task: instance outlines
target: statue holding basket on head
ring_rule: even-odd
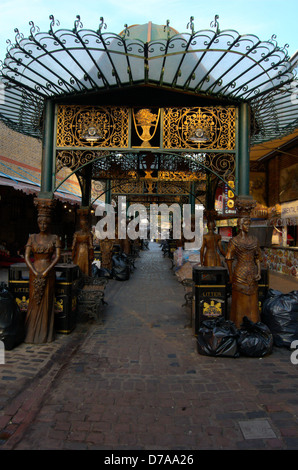
[[[73,263],[79,266],[82,273],[88,276],[92,276],[91,275],[92,262],[94,258],[94,254],[93,239],[91,231],[89,227],[89,208],[82,208],[78,209],[80,228],[74,235],[72,247],[72,255]]]
[[[230,281],[232,284],[232,299],[230,316],[230,320],[234,322],[237,327],[240,327],[244,316],[248,317],[251,321],[256,322],[260,321],[258,298],[258,282],[261,277],[261,250],[257,238],[249,235],[249,230],[251,221],[250,214],[256,203],[250,198],[239,198],[236,202],[236,208],[239,214],[238,225],[239,234],[231,239],[227,249],[226,260],[229,272]],[[232,265],[235,260],[235,266]]]
[[[215,232],[215,218],[217,214],[215,210],[204,211],[207,221],[207,226],[208,232],[203,236],[203,240],[202,245],[200,252],[201,266],[211,267],[222,266],[219,252],[225,257],[225,253],[221,241],[221,236]]]
[[[37,344],[51,342],[54,338],[54,312],[55,290],[55,273],[54,266],[58,263],[61,252],[61,242],[59,237],[51,233],[50,228],[52,211],[54,206],[55,200],[45,199],[35,199],[36,206],[37,204],[39,233],[30,235],[25,248],[25,261],[29,269],[29,303],[25,323],[26,336],[24,341],[27,343],[35,343]],[[33,254],[34,261],[30,258]]]

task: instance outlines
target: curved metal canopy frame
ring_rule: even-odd
[[[110,189],[112,190],[118,188],[120,188],[127,182],[132,180],[128,178],[121,180],[113,185],[108,189],[106,189],[90,202],[90,207],[92,207],[98,199],[106,194]],[[192,197],[197,199],[202,205],[203,203],[199,198],[196,193],[191,190],[190,189],[189,193]],[[171,186],[178,188],[180,187],[178,181],[174,182],[175,181],[172,181],[168,183],[172,185]]]
[[[190,153],[178,151],[162,150],[155,149],[152,153],[155,156],[159,156],[167,158],[170,164],[162,168],[163,171],[178,171],[172,163],[183,160],[188,163],[189,170],[192,172],[208,171],[212,173],[226,184],[227,184],[226,178],[231,175],[235,176],[236,166],[234,155],[229,154],[229,152],[223,152],[225,159],[219,153],[217,158],[214,154],[194,153]],[[81,153],[86,153],[81,160],[75,159],[75,165],[72,164],[72,158],[68,159],[66,156],[66,163],[61,165],[58,171],[64,167],[68,167],[71,171],[59,184],[55,189],[55,191],[71,176],[89,164],[93,164],[101,160],[108,160],[112,157],[121,167],[124,172],[132,171],[137,169],[135,158],[141,157],[146,157],[149,151],[129,150],[125,151],[106,150],[97,152],[89,149]],[[66,151],[72,157],[72,151]]]
[[[198,162],[195,157],[184,155],[180,153],[176,153],[167,151],[160,152],[169,157],[177,159],[184,159],[189,162],[193,172],[198,171],[203,171],[208,172],[216,177],[218,181],[223,183],[236,195],[235,187],[230,186],[225,178],[229,174],[234,172],[223,164],[222,168],[223,174],[220,174],[220,167],[216,172],[212,167],[205,165],[202,161]],[[116,155],[114,154],[119,154],[119,152],[111,151],[113,152],[105,152],[105,154],[97,157],[91,160],[85,161],[82,165],[78,166],[74,169],[58,184],[54,190],[55,193],[59,188],[67,179],[76,174],[82,169],[94,163],[99,160],[103,159],[107,159]],[[120,180],[119,185],[120,186],[126,181],[131,181],[131,177],[125,177]],[[91,206],[95,203],[98,198],[105,194],[106,191],[104,191],[91,202]],[[127,155],[130,156],[133,152],[121,152],[121,156]],[[190,193],[193,197],[198,197],[191,190]],[[179,186],[179,181],[175,182],[170,182]],[[138,155],[140,152],[136,152],[133,154]]]
[[[131,181],[131,178],[127,178],[129,177],[121,179],[113,184],[108,188],[107,188],[104,190],[99,194],[91,201],[89,206],[92,207],[99,198],[103,196],[111,190],[112,190],[123,187],[124,184]],[[170,182],[172,186],[179,188],[179,182]],[[189,194],[196,198],[196,194],[194,192],[190,191],[189,190]],[[168,195],[171,196],[173,195]]]
[[[244,101],[250,104],[257,122],[256,131],[252,136],[251,144],[258,143],[287,134],[297,127],[298,117],[298,105],[293,98],[294,75],[286,44],[283,48],[278,46],[274,36],[268,41],[261,41],[256,35],[241,35],[235,30],[220,31],[217,16],[211,26],[216,29],[195,32],[192,16],[189,23],[190,32],[174,34],[167,21],[162,38],[145,42],[135,37],[133,27],[126,28],[121,35],[102,31],[107,28],[102,17],[97,31],[85,30],[78,15],[73,30],[53,29],[60,24],[51,16],[50,30],[44,34],[30,21],[30,34],[27,39],[16,29],[15,43],[8,42],[7,54],[1,66],[0,75],[5,88],[0,93],[4,94],[0,108],[0,118],[9,126],[22,133],[41,138],[41,121],[45,100],[122,88],[149,84],[204,96],[213,96],[235,103]]]

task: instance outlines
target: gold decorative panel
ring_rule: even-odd
[[[59,105],[57,115],[57,138],[56,143],[57,147],[89,147],[128,148],[129,137],[129,109],[125,107],[112,107],[65,105]]]
[[[66,167],[74,171],[78,169],[82,166],[93,161],[98,157],[97,152],[90,150],[58,150],[56,158],[56,173],[58,173],[62,168]],[[108,156],[110,152],[106,152]]]
[[[133,110],[132,109],[132,113],[135,130],[140,142],[143,144],[133,147],[148,148],[152,147],[151,142],[150,142],[153,138],[157,130],[159,120],[160,112],[160,108],[156,113],[152,112],[149,108],[144,108],[137,111]]]
[[[143,185],[141,181],[140,180],[136,181],[122,181],[122,182],[118,180],[112,180],[111,184],[112,188],[112,193],[115,194],[142,194],[143,192]]]
[[[177,194],[175,195],[184,194],[189,194],[190,190],[190,183],[188,182],[175,182],[177,183],[171,182],[171,183],[163,181],[159,181],[158,184],[158,193],[161,194]]]
[[[163,148],[168,149],[182,149],[189,148],[199,149],[234,150],[236,137],[236,107],[203,107],[185,108],[165,108],[163,120]]]
[[[197,173],[177,171],[160,171],[158,176],[160,180],[169,181],[182,181],[180,182],[188,181],[206,180],[206,175],[202,173]]]
[[[156,178],[154,179],[150,179],[142,178],[141,180],[133,181],[126,181],[112,180],[112,194],[137,194],[141,195],[146,194],[174,195],[182,195],[189,194],[190,190],[190,182],[175,182],[173,181],[169,182],[161,181]]]

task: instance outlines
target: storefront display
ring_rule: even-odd
[[[298,279],[298,248],[282,247],[278,247],[264,248],[263,261],[266,266],[271,270],[280,273],[288,275]]]

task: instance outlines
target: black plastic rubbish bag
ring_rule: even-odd
[[[240,355],[251,357],[263,357],[272,353],[273,343],[273,336],[268,327],[264,323],[260,322],[255,323],[246,317],[244,317],[243,322],[239,331],[238,343],[238,347]]]
[[[91,269],[92,277],[98,277],[98,273],[99,269],[96,264],[92,263]]]
[[[124,281],[129,279],[130,275],[130,271],[128,262],[127,258],[125,254],[115,254],[112,258],[113,267],[112,268],[112,275],[111,273],[112,278],[120,281]]]
[[[92,265],[92,277],[99,278],[103,277],[108,279],[111,278],[111,271],[106,268],[98,267],[94,262]]]
[[[105,268],[99,268],[97,273],[97,277],[111,278],[111,271],[109,269]]]
[[[217,319],[203,321],[199,329],[197,337],[197,343],[198,353],[202,355],[221,357],[221,356],[228,357],[239,357],[237,342],[238,331],[235,325],[232,321],[226,320],[222,317]]]
[[[298,339],[298,290],[285,294],[273,289],[269,289],[267,296],[264,302],[261,317],[262,322],[268,326],[273,336],[274,344],[279,347],[286,346],[284,347],[289,347],[293,341]]]
[[[5,350],[11,350],[19,344],[24,341],[25,335],[25,326],[24,324],[25,320],[24,315],[19,308],[13,296],[9,291],[5,283],[1,283],[0,288],[0,339],[4,344]]]

